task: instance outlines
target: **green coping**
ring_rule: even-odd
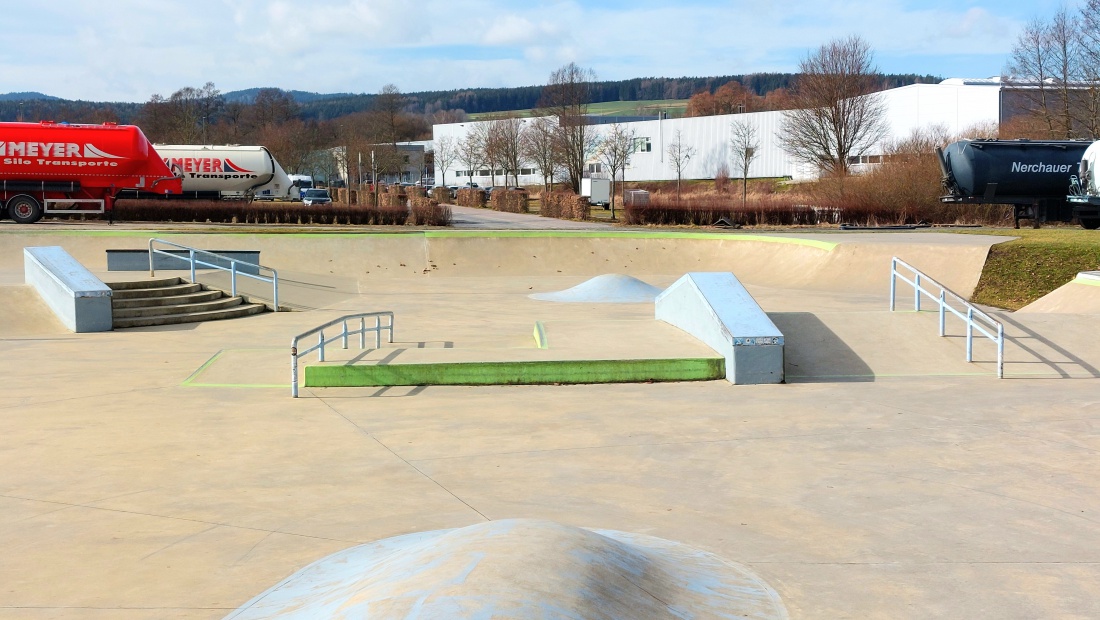
[[[608,360],[559,360],[512,362],[479,362],[424,364],[389,364],[385,365],[324,363],[305,366],[304,386],[309,387],[352,387],[442,385],[513,385],[654,382],[717,380],[725,378],[725,360],[721,358],[688,358],[682,359]]]
[[[217,230],[71,230],[49,230],[30,227],[11,227],[0,234],[134,238],[194,236],[213,235],[227,237],[336,238],[386,237],[461,238],[543,238],[656,239],[716,240],[734,242],[747,241],[796,245],[831,251],[839,244],[831,242],[803,238],[754,234],[645,231],[560,231],[538,230],[488,231],[475,230],[469,231],[445,230],[429,231],[357,232],[332,231],[304,232],[280,232]]]
[[[1078,274],[1072,282],[1077,284],[1081,284],[1091,286],[1100,286],[1100,278],[1094,277],[1083,276]]]

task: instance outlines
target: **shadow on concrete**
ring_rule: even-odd
[[[1033,329],[1015,320],[1008,313],[1000,312],[995,315],[1004,325],[1009,325],[1023,333],[1023,337],[1005,334],[1005,340],[1010,342],[1034,357],[1037,361],[1053,370],[1062,378],[1072,378],[1073,375],[1061,367],[1068,365],[1075,366],[1094,378],[1100,378],[1100,370],[1064,347],[1043,336]],[[1067,361],[1059,361],[1051,359],[1040,351],[1038,347],[1033,346],[1026,341],[1032,340],[1065,357]]]
[[[768,313],[769,317],[784,335],[784,363],[786,383],[797,383],[873,382],[875,378],[873,371],[847,344],[812,313],[792,312],[788,313]]]

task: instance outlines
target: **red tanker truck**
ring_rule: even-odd
[[[0,123],[0,218],[5,214],[18,223],[33,223],[48,213],[100,213],[112,211],[116,196],[124,189],[134,189],[164,195],[181,193],[181,180],[172,173],[138,127],[109,123],[102,125],[73,125],[46,121],[39,123]]]

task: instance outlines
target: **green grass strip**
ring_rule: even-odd
[[[437,385],[506,385],[581,384],[717,380],[725,377],[725,361],[720,358],[688,358],[683,359],[615,360],[559,360],[512,362],[479,362],[424,364],[391,364],[385,365],[363,364],[319,364],[305,367],[304,387],[359,387]]]

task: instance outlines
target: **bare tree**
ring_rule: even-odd
[[[695,148],[684,143],[681,130],[677,130],[675,136],[675,140],[669,144],[666,150],[677,176],[677,201],[680,202],[681,190],[681,183],[683,172],[686,168],[690,160],[695,155]]]
[[[508,173],[513,175],[514,185],[518,186],[519,171],[524,159],[522,142],[524,125],[524,120],[512,115],[492,121],[490,131],[494,145],[493,149],[497,157],[497,161],[504,170],[506,186]]]
[[[467,167],[469,176],[469,184],[473,185],[473,177],[485,162],[485,146],[483,142],[484,138],[478,131],[471,131],[466,134],[463,140],[458,143],[458,156]]]
[[[224,104],[223,98],[212,82],[208,82],[202,88],[188,87],[181,88],[166,99],[158,95],[153,95],[143,108],[140,114],[143,130],[152,141],[164,143],[191,144],[206,141],[207,125],[213,125],[217,120],[217,115]]]
[[[1024,100],[1027,113],[1040,118],[1050,138],[1073,137],[1073,94],[1074,83],[1080,76],[1081,33],[1070,18],[1065,8],[1061,8],[1049,23],[1037,18],[1028,23],[1017,39],[1003,81],[1012,88],[1012,92]]]
[[[800,62],[800,74],[795,83],[794,101],[797,108],[783,112],[783,129],[778,137],[783,148],[796,160],[816,166],[820,170],[841,176],[848,175],[851,157],[861,155],[886,135],[885,102],[880,98],[870,94],[876,90],[878,70],[873,66],[871,47],[857,35],[825,44]]]
[[[759,147],[759,141],[756,126],[744,120],[738,120],[731,123],[730,150],[735,169],[739,172],[743,182],[743,209],[747,204],[747,180],[752,161],[756,158]]]
[[[442,176],[442,185],[446,187],[446,173],[455,162],[458,156],[457,147],[454,137],[449,136],[444,136],[435,142],[435,164],[441,170]]]
[[[588,159],[594,154],[598,141],[598,135],[587,118],[589,98],[589,85],[595,78],[594,72],[589,69],[583,69],[574,63],[570,63],[552,72],[548,84],[544,87],[539,107],[542,114],[557,117],[557,126],[555,130],[556,149],[560,154],[560,160],[574,191],[578,193]]]
[[[625,182],[625,171],[634,152],[635,131],[617,123],[611,125],[607,133],[600,144],[598,155],[601,161],[611,172],[612,189],[610,198],[611,216],[615,220],[615,213],[616,175],[621,172],[620,178]]]
[[[539,117],[534,119],[523,132],[522,143],[523,157],[537,166],[543,178],[543,192],[551,191],[555,174],[560,165],[555,139],[556,125],[555,119],[551,117]]]

